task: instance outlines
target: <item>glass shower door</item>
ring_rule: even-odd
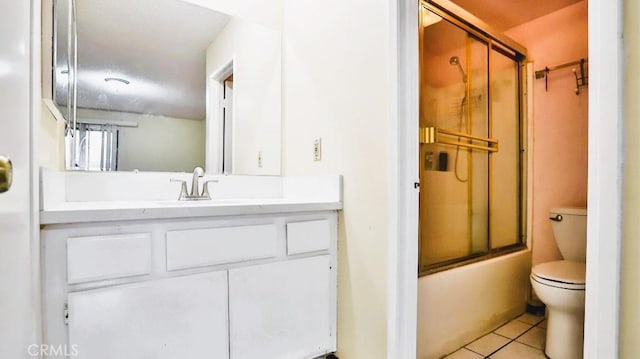
[[[473,253],[486,251],[488,243],[487,218],[488,197],[487,192],[488,155],[486,151],[446,144],[433,143],[421,145],[421,176],[420,215],[422,244],[421,255],[422,265],[430,265],[469,255]],[[465,31],[442,19],[424,28],[422,47],[423,60],[420,127],[441,129],[484,137],[488,137],[488,105],[487,98],[488,66],[488,44],[472,36]],[[448,138],[454,142],[472,143],[467,139],[453,135]]]
[[[423,8],[421,19],[420,65],[421,69],[420,120],[421,137],[420,154],[420,268],[422,272],[487,254],[495,249],[519,242],[520,211],[519,104],[518,98],[519,92],[518,62],[502,49],[498,51],[491,40],[467,30],[444,16]]]
[[[520,243],[521,239],[520,202],[521,173],[520,166],[521,160],[520,141],[521,137],[520,128],[514,118],[518,118],[520,105],[519,86],[518,82],[519,76],[518,62],[511,58],[510,54],[495,48],[491,50],[491,92],[492,136],[500,139],[500,150],[492,155],[492,169],[493,177],[490,190],[492,194],[490,206],[490,248],[499,248]]]

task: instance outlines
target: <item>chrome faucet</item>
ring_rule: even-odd
[[[199,179],[204,177],[204,170],[200,167],[194,168],[192,181],[191,192],[188,192],[186,180],[174,179],[169,180],[175,182],[181,182],[181,191],[178,200],[210,200],[211,198],[208,187],[208,184],[212,182],[219,182],[216,180],[208,180],[204,182],[202,192],[199,193]]]
[[[193,173],[192,181],[192,185],[191,189],[190,196],[196,196],[198,195],[199,185],[199,178],[203,177],[204,175],[204,170],[200,167],[195,167]]]

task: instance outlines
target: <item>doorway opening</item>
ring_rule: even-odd
[[[525,49],[495,34],[482,31],[472,23],[465,21],[446,9],[433,3],[422,2],[420,16],[420,189],[420,271],[423,275],[519,250],[525,248],[523,155],[524,151],[523,98],[522,86],[524,69]]]
[[[232,59],[209,77],[208,84],[207,119],[207,132],[206,155],[205,159],[207,172],[213,173],[226,174],[233,173],[233,169],[234,115],[234,61]]]

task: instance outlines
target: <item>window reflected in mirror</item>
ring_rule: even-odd
[[[66,168],[72,170],[109,171],[172,171],[191,172],[195,166],[204,167],[208,173],[258,174],[280,175],[281,75],[281,29],[267,27],[245,18],[202,7],[180,0],[54,0],[53,43],[53,101],[67,122],[66,141]]]

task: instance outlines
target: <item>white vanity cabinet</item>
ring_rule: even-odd
[[[329,254],[313,257],[229,270],[229,290],[230,340],[231,359],[277,358],[309,358],[326,353],[326,348],[331,346],[333,333],[325,331],[331,328],[331,318],[335,315],[333,299],[325,294],[330,292],[331,282],[331,262]]]
[[[255,358],[293,359],[318,357],[336,351],[337,233],[337,211],[320,211],[300,213],[106,222],[47,224],[41,231],[43,272],[45,343],[77,349],[77,358],[95,359],[188,358],[234,359]]]
[[[227,274],[223,271],[173,278],[161,279],[84,291],[72,292],[68,294],[68,309],[71,314],[68,319],[69,343],[78,347],[79,357],[95,359],[132,358],[195,358],[202,357],[205,352],[209,358],[228,358],[228,303]]]

